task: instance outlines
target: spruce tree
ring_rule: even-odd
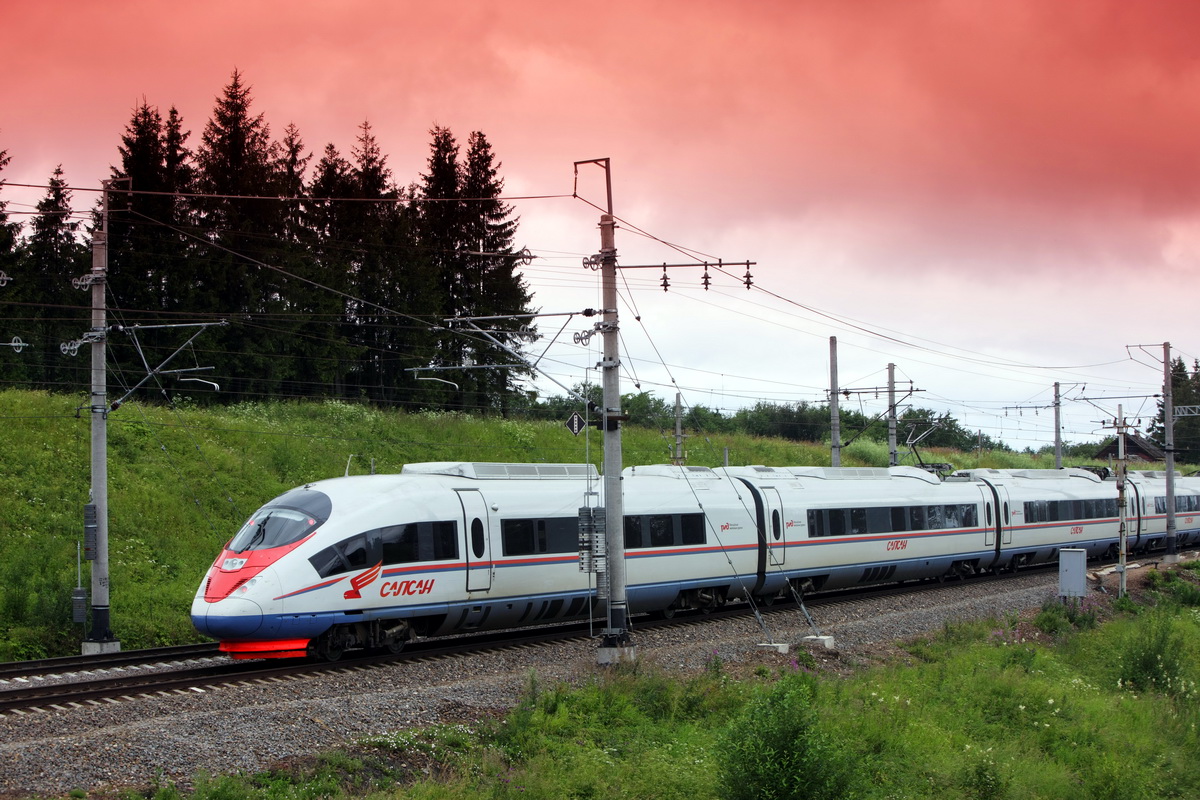
[[[191,311],[227,318],[231,325],[216,336],[224,358],[215,377],[227,399],[277,395],[295,364],[288,356],[291,334],[286,322],[288,283],[279,273],[270,268],[287,260],[285,207],[277,198],[283,182],[279,166],[278,147],[272,143],[264,115],[251,113],[252,95],[236,70],[207,121],[195,159],[197,171],[197,220],[211,246],[200,248],[192,268]]]
[[[513,246],[517,223],[510,206],[500,200],[503,187],[489,142],[480,131],[471,134],[465,163],[460,162],[458,145],[448,128],[434,127],[428,166],[420,191],[420,238],[437,274],[444,303],[442,310],[445,317],[472,317],[527,313],[530,295],[518,272]],[[471,335],[460,328],[441,335],[435,363],[465,368],[453,377],[459,388],[450,406],[466,410],[504,409],[515,388],[515,371],[486,368],[513,362],[513,358],[478,335]],[[524,321],[516,319],[486,324],[496,336],[515,349],[520,343],[518,332]]]
[[[1184,360],[1177,357],[1171,361],[1171,371],[1172,402],[1176,409],[1181,406],[1200,405],[1200,362],[1194,362],[1190,375]],[[1200,464],[1200,417],[1186,416],[1174,418],[1173,436],[1177,462],[1181,464]],[[1149,436],[1154,443],[1161,447],[1165,446],[1164,411],[1164,403],[1160,398],[1156,416],[1149,428]]]
[[[340,345],[326,376],[333,396],[353,398],[359,394],[350,388],[360,371],[359,362],[361,348],[356,341],[356,332],[351,321],[355,310],[349,297],[354,291],[351,272],[355,247],[349,230],[355,208],[342,200],[353,196],[354,188],[350,164],[330,142],[314,168],[306,214],[307,227],[312,238],[311,255],[316,269],[329,289],[324,299],[331,315],[330,328]]]
[[[417,211],[419,241],[436,278],[442,305],[435,312],[442,318],[470,315],[473,304],[462,253],[463,240],[462,227],[463,222],[457,142],[448,127],[435,126],[430,132],[432,139],[427,173],[421,175]],[[466,336],[451,330],[443,330],[437,340],[433,365],[448,367],[472,367]],[[473,393],[467,378],[471,368],[445,374],[457,386],[445,404],[452,409],[467,410],[469,398]]]
[[[72,193],[66,183],[60,166],[54,170],[45,195],[37,204],[29,235],[17,248],[16,280],[10,286],[14,301],[26,304],[23,324],[30,347],[28,359],[23,358],[18,364],[18,372],[30,387],[55,391],[72,391],[87,387],[89,364],[85,353],[71,357],[60,352],[60,343],[79,340],[90,324],[88,296],[72,287],[72,280],[90,271],[89,252],[79,240],[80,222],[74,219],[71,204]]]
[[[17,267],[17,246],[21,225],[10,220],[7,211],[7,202],[0,195],[0,285],[0,308],[4,308],[6,324],[0,327],[0,341],[7,342],[20,335],[29,311],[13,303],[16,288],[13,281],[20,280]],[[0,346],[0,381],[7,383],[21,378],[20,359],[28,355],[27,351],[18,352],[13,348]],[[6,168],[11,159],[6,150],[0,150],[0,173]],[[0,177],[0,193],[4,190],[5,180]],[[27,341],[27,336],[21,336],[22,341]]]
[[[486,316],[529,313],[532,296],[518,269],[520,263],[513,247],[519,219],[513,215],[513,206],[502,202],[503,179],[499,177],[500,164],[495,162],[491,146],[482,132],[474,131],[469,138],[463,185],[465,234],[469,243],[479,242],[477,248],[469,248],[477,255],[469,255],[466,261],[468,278],[477,286],[477,304],[475,313]],[[506,414],[511,396],[516,390],[516,378],[530,371],[526,369],[479,370],[474,383],[480,396]],[[490,323],[493,335],[511,349],[521,351],[523,328],[533,329],[532,320],[513,317]],[[503,350],[487,343],[476,347],[475,360],[491,364],[514,363],[514,359]]]

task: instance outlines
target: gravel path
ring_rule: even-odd
[[[509,709],[519,698],[534,670],[543,686],[595,671],[595,649],[575,643],[482,654],[470,659],[400,664],[262,685],[257,684],[154,698],[138,698],[93,707],[0,717],[0,798],[41,796],[62,797],[74,788],[94,793],[169,781],[186,789],[196,773],[258,772],[282,761],[340,747],[358,737],[439,722],[471,724]],[[880,598],[814,611],[813,616],[822,634],[834,636],[835,650],[813,650],[819,660],[845,666],[865,662],[899,638],[941,629],[945,622],[1036,609],[1057,591],[1057,573],[1050,572],[989,584],[950,584],[935,592],[913,596]],[[767,616],[769,637],[753,619],[685,626],[663,631],[633,632],[640,659],[673,671],[700,669],[716,654],[726,665],[787,664],[793,657],[759,647],[766,640],[801,648],[800,640],[814,632],[798,609]]]

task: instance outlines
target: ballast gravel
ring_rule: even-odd
[[[0,798],[65,797],[74,789],[96,795],[171,783],[186,791],[197,775],[252,774],[290,760],[341,747],[363,737],[438,723],[472,724],[503,713],[517,703],[533,674],[542,686],[590,675],[598,669],[595,645],[575,642],[497,651],[478,655],[331,672],[276,682],[237,681],[211,690],[121,700],[114,703],[0,716]],[[948,622],[1035,610],[1058,592],[1057,573],[1047,572],[988,583],[951,583],[932,592],[865,599],[812,610],[815,631],[799,608],[764,615],[765,631],[754,618],[709,622],[633,633],[639,659],[682,674],[712,663],[787,665],[799,647],[846,665],[866,659],[872,649],[913,635],[939,630]],[[803,640],[817,633],[833,637],[833,650]],[[788,644],[789,654],[761,645],[765,643]]]

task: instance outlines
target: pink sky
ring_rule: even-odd
[[[677,272],[665,296],[651,271],[629,271],[629,300],[643,316],[639,326],[625,308],[625,343],[644,388],[676,380],[688,402],[732,409],[754,399],[821,402],[828,379],[828,335],[839,336],[843,385],[879,385],[889,360],[921,389],[916,405],[948,409],[967,424],[1018,446],[1039,445],[1053,435],[1044,412],[1037,421],[1004,416],[1003,406],[1046,404],[1052,382],[1088,385],[1087,396],[1154,393],[1162,386],[1151,355],[1128,359],[1126,345],[1169,340],[1189,362],[1200,355],[1200,324],[1191,308],[1200,250],[1200,5],[1185,1],[1036,0],[665,2],[299,2],[210,0],[201,6],[116,0],[99,4],[46,0],[4,9],[11,75],[1,91],[0,145],[13,160],[0,178],[42,185],[59,162],[72,186],[94,189],[116,159],[118,139],[135,105],[178,106],[195,146],[215,100],[237,67],[276,136],[293,121],[314,153],[331,141],[348,154],[359,124],[369,119],[399,182],[413,181],[424,166],[431,126],[446,125],[463,141],[474,128],[489,135],[511,195],[570,194],[575,160],[611,157],[616,214],[655,236],[730,261],[753,260],[757,285],[785,298],[925,347],[903,348],[725,280],[716,292],[699,292],[696,272]],[[578,256],[597,250],[596,210],[576,200],[518,201],[522,243],[543,256],[527,274],[545,311],[575,310],[595,303],[594,276],[578,267]],[[1067,439],[1094,438],[1117,403],[1068,402]],[[624,264],[677,262],[682,256],[624,228],[616,241]],[[596,355],[556,344],[555,377],[568,385],[583,380]],[[603,205],[601,173],[581,172],[580,193]],[[0,196],[14,213],[40,197],[9,186]],[[1127,413],[1153,414],[1154,401],[1126,400]],[[1030,366],[999,369],[999,358]]]

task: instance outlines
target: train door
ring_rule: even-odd
[[[1012,544],[1012,533],[1010,499],[1008,492],[1006,487],[1001,485],[996,487],[1000,503],[1000,507],[998,517],[1001,533],[1001,540],[1003,545],[1008,545]]]
[[[1127,512],[1126,516],[1128,547],[1135,549],[1139,548],[1142,544],[1140,540],[1142,533],[1142,504],[1140,487],[1133,481],[1127,479],[1126,484],[1127,489],[1126,498]]]
[[[489,519],[487,505],[480,491],[472,489],[456,490],[462,508],[465,536],[466,588],[468,592],[487,591],[491,588],[492,566]]]
[[[984,546],[994,547],[998,557],[1002,545],[1011,544],[1012,539],[1010,500],[1006,486],[995,484],[985,478],[979,478],[985,487],[982,491],[984,502]]]
[[[982,520],[984,527],[984,545],[988,547],[995,547],[998,529],[996,522],[996,496],[993,486],[979,487],[983,498],[983,509]]]
[[[762,529],[766,544],[768,568],[783,565],[786,557],[786,526],[783,516],[783,506],[781,498],[775,487],[763,487],[762,491],[764,502],[764,517]]]

